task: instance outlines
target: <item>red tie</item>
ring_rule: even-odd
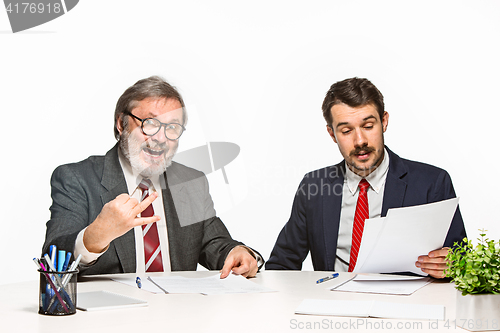
[[[162,256],[161,253],[158,231],[156,222],[142,226],[143,233],[145,260],[145,268],[146,272],[163,272]],[[149,189],[152,185],[150,179],[143,179],[139,185],[139,187],[142,191],[142,196],[141,201],[145,200],[149,195]],[[153,206],[149,205],[141,214],[141,217],[149,217],[154,216]]]
[[[369,212],[367,194],[367,190],[370,185],[365,179],[362,179],[358,186],[360,190],[356,207],[353,229],[352,238],[351,250],[350,255],[350,259],[348,271],[352,272],[356,264],[358,254],[363,232],[365,220],[369,217]]]

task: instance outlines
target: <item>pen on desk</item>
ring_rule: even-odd
[[[140,289],[142,288],[142,283],[140,277],[137,277],[136,280],[137,287]]]
[[[337,273],[333,273],[333,274],[324,278],[322,278],[316,281],[317,284],[333,279],[339,276],[339,274]]]

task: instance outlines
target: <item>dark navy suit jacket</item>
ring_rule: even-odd
[[[290,218],[280,233],[271,254],[270,258],[266,264],[266,269],[281,269],[300,270],[304,259],[310,250],[314,270],[334,271],[340,218],[345,169],[345,164],[343,160],[338,164],[311,172],[305,175],[297,191],[294,201]],[[389,208],[413,206],[435,202],[456,197],[450,176],[445,170],[426,164],[407,160],[401,158],[386,147],[389,157],[389,168],[386,180],[381,216],[385,217]],[[466,234],[459,208],[457,208],[445,241],[444,246],[452,247],[454,243],[462,240]]]

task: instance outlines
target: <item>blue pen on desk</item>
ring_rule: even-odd
[[[139,289],[143,288],[142,287],[142,283],[140,277],[137,277],[136,279],[136,283]]]
[[[333,274],[324,278],[322,278],[316,281],[317,284],[320,283],[333,279],[339,276],[339,274],[337,273],[333,273]]]

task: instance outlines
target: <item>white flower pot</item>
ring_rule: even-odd
[[[456,309],[456,325],[470,331],[483,331],[500,330],[500,295],[490,294],[479,294],[462,296],[461,292],[457,290]]]

